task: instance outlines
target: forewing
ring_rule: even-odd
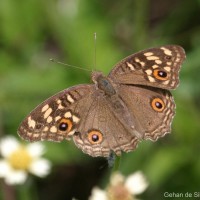
[[[109,74],[109,77],[116,82],[122,84],[129,84],[144,85],[161,88],[168,89],[175,89],[179,83],[179,72],[181,65],[185,58],[185,53],[183,48],[179,46],[175,45],[169,45],[156,48],[151,48],[137,53],[129,56],[118,63]]]
[[[24,139],[30,141],[48,140],[53,141],[60,141],[64,139],[69,139],[76,131],[77,127],[81,120],[81,113],[76,113],[73,109],[80,100],[87,101],[87,97],[90,96],[94,89],[94,85],[78,85],[62,91],[55,95],[51,97],[45,101],[37,107],[23,120],[18,129],[18,134]]]

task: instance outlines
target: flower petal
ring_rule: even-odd
[[[19,184],[23,184],[26,180],[27,176],[27,173],[25,171],[17,170],[11,170],[10,173],[5,176],[5,182],[9,185]]]
[[[89,200],[108,200],[107,196],[105,191],[100,189],[101,188],[95,187],[92,189],[92,193],[90,197],[89,196]]]
[[[32,157],[35,158],[39,157],[44,154],[44,145],[39,142],[35,143],[34,143],[27,145],[27,150]]]
[[[45,175],[49,174],[51,166],[51,164],[48,160],[44,159],[36,159],[35,161],[34,159],[29,168],[29,170],[30,172],[37,176],[42,177],[47,176]]]
[[[9,172],[10,174],[11,168],[9,164],[6,160],[0,160],[0,177],[5,177]]]
[[[125,184],[126,188],[128,189],[131,194],[135,194],[136,195],[142,193],[148,186],[148,182],[147,182],[145,177],[143,173],[140,171],[137,172],[127,177]]]
[[[113,186],[117,186],[115,185],[122,184],[124,182],[125,178],[121,173],[117,172],[113,173],[110,179],[110,184]]]
[[[0,151],[2,156],[6,158],[7,157],[20,146],[20,145],[16,138],[11,136],[8,136],[6,137],[2,139],[1,138],[0,145]]]

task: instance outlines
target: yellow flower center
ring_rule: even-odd
[[[31,161],[32,163],[32,158],[30,154],[28,152],[25,147],[21,147],[15,151],[9,156],[8,160],[10,164],[14,169],[23,170],[27,170],[30,165]]]

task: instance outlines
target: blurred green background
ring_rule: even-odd
[[[137,170],[142,170],[150,184],[146,192],[139,197],[143,199],[152,199],[157,200],[164,199],[163,192],[200,192],[200,77],[200,0],[127,0],[123,1],[109,0],[22,0],[18,1],[10,0],[0,0],[0,7],[0,131],[1,137],[11,134],[18,138],[16,131],[20,122],[31,110],[44,100],[57,92],[73,85],[90,82],[90,74],[84,71],[70,68],[50,62],[49,58],[53,58],[66,63],[82,67],[94,68],[94,32],[97,33],[96,57],[97,69],[107,73],[111,70],[115,63],[127,56],[142,49],[166,44],[180,44],[186,51],[187,59],[183,65],[180,75],[181,84],[177,90],[173,92],[176,102],[176,114],[172,126],[172,133],[160,139],[155,143],[148,141],[141,142],[136,151],[122,155],[120,170],[123,174],[127,175]],[[46,157],[54,164],[51,174],[45,179],[34,178],[22,187],[28,189],[29,195],[36,199],[51,200],[56,199],[63,200],[75,198],[82,200],[88,199],[92,188],[96,185],[104,187],[108,181],[111,169],[108,168],[106,159],[94,158],[84,154],[71,142],[64,141],[59,143],[44,142],[47,148]],[[0,199],[4,199],[4,190],[1,186],[0,193]],[[25,199],[18,195],[15,199]]]

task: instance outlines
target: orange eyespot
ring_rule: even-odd
[[[154,98],[151,102],[151,105],[154,110],[160,112],[162,112],[165,107],[165,105],[162,99],[158,98]]]
[[[91,130],[93,131],[88,132],[88,139],[91,144],[100,144],[102,142],[103,138],[103,136],[101,132],[96,130]]]
[[[158,69],[155,69],[153,72],[154,77],[159,80],[164,80],[162,81],[167,80],[168,80],[169,75],[166,71]]]
[[[59,131],[65,133],[67,133],[71,131],[73,125],[71,120],[69,119],[64,118],[60,120],[58,126]]]

